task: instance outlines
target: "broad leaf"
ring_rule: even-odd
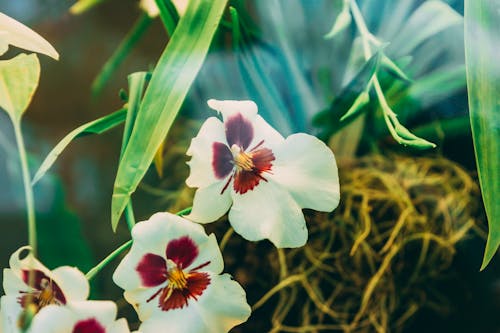
[[[496,253],[500,243],[500,206],[499,202],[500,194],[500,105],[499,101],[500,91],[500,63],[498,59],[498,48],[500,44],[500,14],[496,2],[484,0],[465,0],[465,31],[466,67],[470,117],[478,171],[482,194],[489,225],[489,233],[481,269],[485,268]]]
[[[180,20],[152,75],[151,81],[147,89],[134,125],[129,141],[119,165],[113,191],[111,219],[113,229],[116,230],[121,215],[136,188],[148,169],[161,143],[165,138],[181,106],[187,93],[205,58],[226,4],[227,0],[191,0],[185,14]]]
[[[40,74],[40,64],[36,54],[21,54],[11,59],[0,61],[0,108],[4,109],[9,115],[13,122],[19,123],[22,116],[29,104],[38,85]]]
[[[69,133],[51,150],[37,171],[32,181],[32,185],[34,185],[40,180],[56,161],[58,157],[73,140],[79,137],[90,134],[100,134],[118,125],[124,121],[126,116],[126,109],[122,109],[98,119],[80,126]]]
[[[26,26],[19,22],[0,12],[0,55],[3,54],[2,50],[6,52],[5,43],[30,51],[44,54],[58,60],[59,56],[56,50],[52,46],[51,44],[38,34]],[[2,48],[2,40],[4,44]]]

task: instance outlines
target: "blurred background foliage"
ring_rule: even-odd
[[[159,210],[177,211],[189,204],[192,192],[182,184],[187,174],[185,150],[203,120],[211,114],[206,105],[206,99],[253,99],[259,106],[259,113],[285,135],[299,131],[317,135],[331,146],[339,160],[347,166],[342,177],[351,183],[350,168],[360,165],[370,171],[379,167],[391,173],[394,167],[383,162],[351,162],[357,157],[375,153],[425,156],[431,159],[449,158],[475,176],[475,164],[468,116],[463,45],[463,1],[383,0],[357,0],[366,28],[364,45],[358,22],[342,17],[346,1],[261,0],[255,1],[232,0],[204,63],[156,160],[163,177],[151,168],[140,185],[134,203],[138,221]],[[23,126],[31,161],[33,174],[52,147],[69,132],[78,126],[122,108],[127,89],[127,76],[132,72],[152,70],[171,34],[160,21],[142,13],[136,0],[108,0],[76,17],[68,13],[72,1],[46,0],[0,0],[0,10],[35,29],[55,46],[61,56],[59,63],[40,56],[42,68],[41,82]],[[121,130],[114,129],[100,135],[78,139],[65,150],[52,169],[35,187],[40,237],[40,256],[51,268],[63,264],[78,265],[84,271],[130,237],[123,224],[114,235],[109,225],[110,201],[120,153]],[[467,239],[461,243],[452,242],[456,252],[437,270],[439,278],[421,281],[434,291],[446,286],[438,296],[439,312],[430,305],[412,313],[409,325],[387,326],[395,330],[441,332],[450,328],[446,323],[453,319],[453,332],[493,332],[500,329],[495,313],[500,309],[499,264],[494,262],[481,274],[477,273],[483,247],[484,213],[472,212],[477,232],[464,235]],[[0,119],[0,227],[10,233],[0,245],[0,262],[6,267],[9,254],[26,242],[23,195],[12,130],[3,112]],[[229,272],[240,278],[262,274],[262,267],[253,267],[253,259],[270,251],[262,242],[250,249],[235,244],[226,259]],[[422,151],[397,144],[388,128],[395,125],[386,116],[394,111],[399,122],[417,136],[437,145],[435,149]],[[261,280],[243,282],[252,304],[282,277],[271,274],[266,284]],[[93,281],[98,297],[117,299],[121,292],[109,279],[100,278]],[[257,314],[250,323],[234,331],[252,331],[269,329],[262,314]],[[471,184],[470,191],[457,199],[472,200],[480,208],[480,196]],[[415,249],[398,257],[409,266],[419,258]],[[336,246],[333,250],[349,263],[349,245],[341,249]],[[354,288],[364,288],[370,277],[361,274]],[[403,128],[393,136],[414,140]],[[375,74],[384,95],[373,89]],[[214,228],[220,241],[226,225]],[[318,223],[321,232],[321,217],[313,216],[308,223]],[[372,271],[358,260],[359,272]],[[170,30],[179,19],[173,9]],[[293,251],[288,258],[293,266],[298,259]],[[424,291],[419,296],[424,304],[430,294]],[[409,165],[423,161],[400,161],[398,165]],[[404,280],[392,282],[404,284],[405,269],[398,266]],[[392,111],[380,107],[382,98]],[[103,274],[109,276],[114,267],[107,267]],[[241,267],[255,269],[242,275]],[[405,314],[402,310],[393,308],[395,315]],[[348,183],[346,188],[356,188],[357,184]],[[113,65],[102,69],[106,62]],[[421,188],[422,194],[430,188]]]

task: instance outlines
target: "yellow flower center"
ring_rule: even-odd
[[[56,299],[55,294],[53,288],[52,281],[49,281],[45,279],[44,278],[41,282],[42,289],[38,297],[38,304],[39,308],[41,308],[48,305],[56,303]]]
[[[177,267],[176,267],[169,271],[169,274],[168,279],[172,288],[177,289],[185,289],[187,286],[187,278],[185,274],[182,270]]]
[[[244,152],[241,148],[236,145],[231,146],[231,151],[233,155],[233,159],[234,163],[239,171],[252,171],[255,167],[255,166],[252,159],[252,153],[248,153]]]

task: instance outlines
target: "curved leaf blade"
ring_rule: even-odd
[[[115,182],[112,200],[111,215],[112,227],[115,231],[120,218],[131,196],[148,169],[158,149],[168,132],[205,58],[226,4],[227,0],[194,0],[189,2],[186,12],[179,22],[152,75],[151,81],[147,89],[139,110],[130,138],[119,165]]]
[[[113,128],[123,122],[125,119],[127,111],[126,109],[121,109],[106,116],[82,125],[67,134],[49,153],[35,174],[32,181],[32,185],[33,187],[46,173],[50,169],[57,159],[58,157],[73,140],[79,137],[90,134],[100,134],[108,130]]]
[[[500,64],[498,60],[498,48],[500,44],[500,13],[498,9],[498,5],[493,2],[484,0],[465,0],[465,35],[466,69],[470,118],[479,177],[481,189],[489,226],[489,232],[482,264],[481,270],[485,268],[494,256],[500,244],[500,205],[498,201],[500,196],[500,104],[498,100],[500,93]]]

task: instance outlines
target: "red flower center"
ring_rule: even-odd
[[[186,270],[194,261],[198,255],[198,248],[192,239],[186,236],[168,242],[166,250],[166,260],[164,257],[150,253],[144,255],[136,268],[145,287],[154,287],[166,283],[166,285],[153,294],[147,301],[148,302],[159,296],[158,301],[158,306],[164,311],[182,308],[188,305],[188,301],[191,299],[197,300],[203,293],[210,283],[210,278],[208,273],[197,271],[211,262],[206,262],[196,267]]]

